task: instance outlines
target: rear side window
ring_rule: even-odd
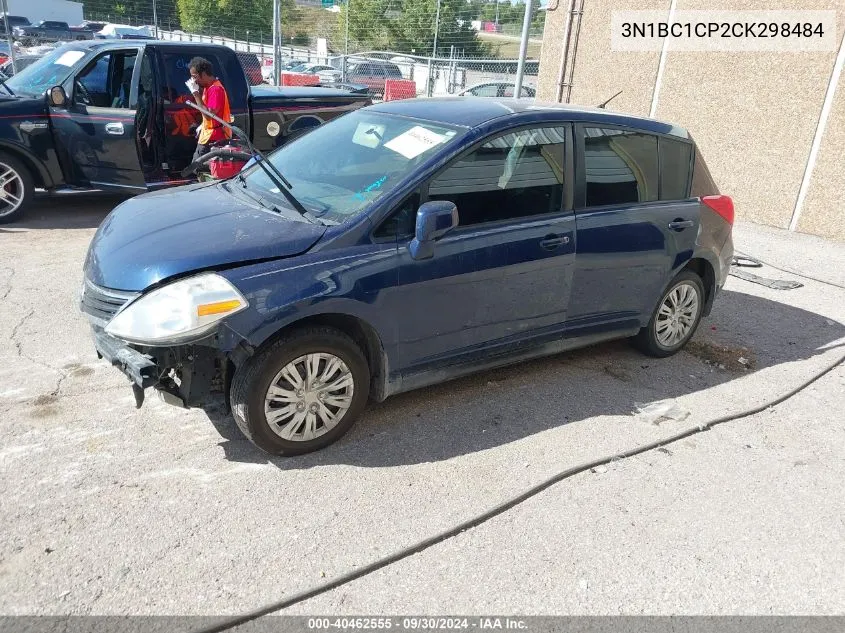
[[[174,103],[181,103],[190,99],[191,95],[185,83],[190,77],[189,66],[191,59],[198,55],[206,58],[211,62],[214,74],[219,78],[226,88],[225,70],[218,56],[207,51],[185,52],[172,52],[168,51],[161,54],[164,67],[166,80],[164,87],[165,100]]]
[[[717,195],[720,193],[697,146],[695,148],[695,155],[693,167],[693,175],[690,195],[693,197],[699,197],[711,195]]]
[[[585,127],[584,132],[586,191],[586,206],[596,206],[641,203],[658,200],[658,158],[657,137],[649,134],[616,129]]]
[[[666,137],[660,137],[659,142],[661,175],[660,188],[660,200],[681,200],[688,197],[692,145],[688,143],[671,139]]]

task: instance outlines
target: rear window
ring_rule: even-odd
[[[399,68],[395,66],[390,65],[385,67],[387,77],[401,78],[402,74]]]
[[[671,139],[667,137],[661,137],[659,141],[660,163],[661,168],[660,195],[660,200],[680,200],[688,197],[690,170],[692,154],[692,144],[685,142]]]

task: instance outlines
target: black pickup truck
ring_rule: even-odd
[[[327,120],[370,103],[365,86],[281,88],[250,85],[235,52],[223,46],[184,42],[94,40],[65,44],[0,84],[0,223],[12,221],[22,216],[36,188],[48,190],[67,189],[117,190],[131,194],[188,183],[181,171],[190,164],[196,145],[195,131],[201,115],[186,103],[192,99],[185,84],[190,59],[197,55],[209,59],[227,90],[235,122],[261,151],[270,151]]]

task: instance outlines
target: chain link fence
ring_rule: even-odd
[[[328,0],[280,0],[281,71],[318,73],[322,84],[341,81],[366,84],[377,97],[386,78],[404,78],[415,82],[417,95],[455,95],[469,90],[478,96],[512,96],[525,4],[484,0],[345,0],[341,3]],[[151,36],[164,40],[214,43],[257,55],[265,81],[273,83],[273,0],[85,0],[81,3],[51,0],[62,5],[62,15],[72,27],[89,28],[91,38],[104,23],[144,28]],[[532,96],[538,70],[545,13],[538,0],[530,0],[533,4],[523,96]],[[9,13],[25,13],[25,3],[11,5]]]

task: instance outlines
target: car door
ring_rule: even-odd
[[[452,162],[429,182],[423,197],[428,200],[450,200],[458,206],[459,226],[437,242],[432,259],[414,260],[407,249],[400,246],[397,293],[403,316],[398,324],[401,364],[407,372],[421,371],[429,366],[473,361],[476,357],[508,351],[538,337],[560,337],[565,319],[574,257],[574,219],[567,185],[571,182],[570,127],[560,125],[520,129],[489,138]]]
[[[67,173],[74,174],[73,181],[102,188],[138,190],[145,189],[136,143],[135,124],[137,97],[135,75],[139,51],[136,47],[106,51],[96,56],[73,77],[69,102],[64,108],[51,107],[51,118]]]
[[[698,231],[699,213],[695,200],[669,199],[658,190],[661,185],[658,136],[634,129],[586,123],[576,125],[576,202],[577,248],[571,298],[568,315],[568,327],[572,334],[638,327],[646,322],[678,262],[692,255]]]

